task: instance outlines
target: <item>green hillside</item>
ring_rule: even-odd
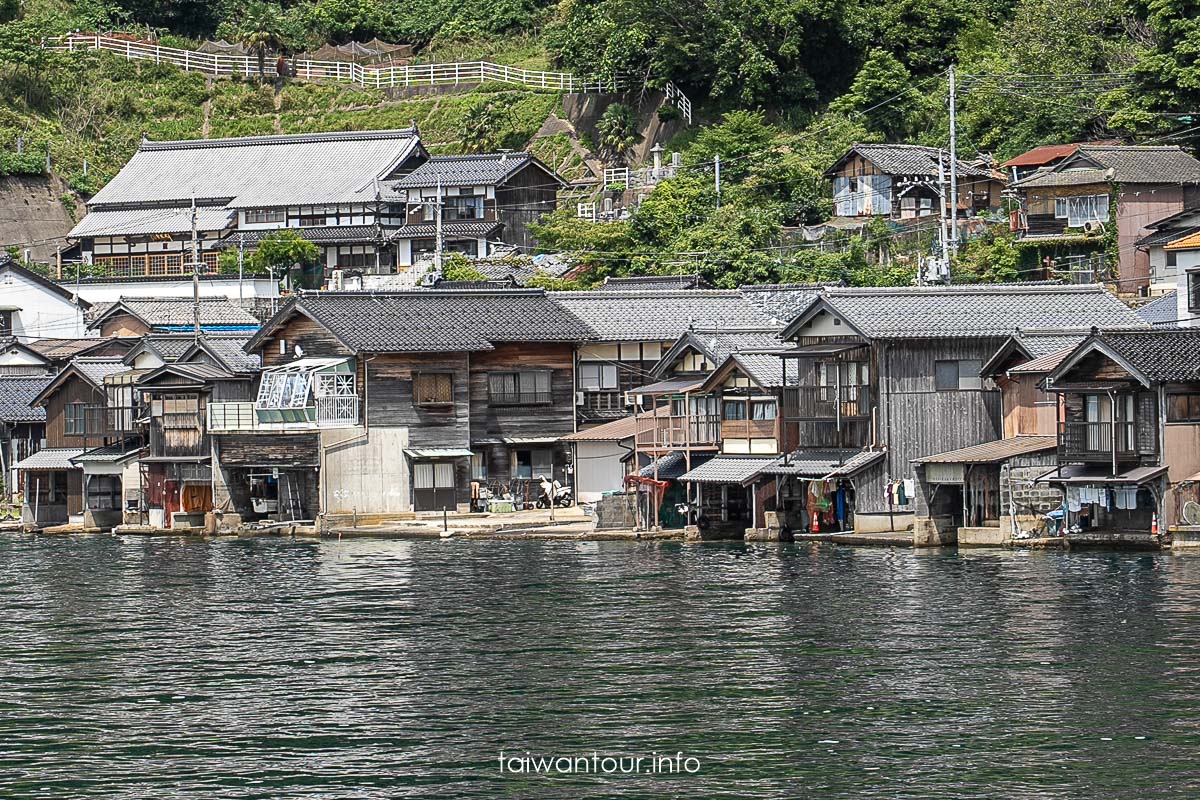
[[[958,152],[1006,158],[1037,144],[1102,138],[1195,146],[1200,125],[1200,0],[854,0],[833,3],[802,0],[725,4],[654,0],[303,0],[282,5],[191,0],[29,0],[0,2],[0,173],[41,171],[48,148],[54,170],[85,196],[114,174],[143,133],[157,139],[404,126],[415,120],[435,152],[526,146],[561,98],[499,85],[457,94],[401,99],[347,85],[290,83],[278,93],[249,76],[233,82],[96,53],[50,53],[36,46],[40,38],[73,29],[157,31],[163,43],[185,46],[210,36],[249,41],[262,36],[289,52],[371,36],[412,44],[423,63],[484,58],[506,64],[623,78],[651,89],[673,82],[693,99],[697,122],[666,146],[683,152],[687,170],[658,188],[628,221],[602,225],[575,221],[572,208],[547,220],[540,233],[544,247],[585,253],[597,276],[635,271],[700,271],[721,286],[747,281],[839,278],[861,283],[907,282],[913,269],[903,258],[878,268],[875,257],[926,243],[896,240],[884,225],[846,240],[836,253],[801,244],[794,229],[826,219],[831,210],[821,172],[853,141],[903,141],[944,146],[948,133],[946,68],[956,63],[960,78]],[[1030,256],[1000,232],[969,245],[957,266],[962,279],[997,280],[1019,278]],[[603,115],[596,140],[584,142],[614,164],[625,158],[649,109],[618,104]],[[562,133],[536,143],[540,154],[568,172],[583,172],[575,149]],[[715,193],[713,160],[722,159],[722,194]]]

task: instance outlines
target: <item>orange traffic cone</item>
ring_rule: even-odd
[[[819,516],[818,512],[814,510],[812,513],[811,524],[811,532],[820,532],[820,527]]]
[[[1158,517],[1157,512],[1152,513],[1151,534],[1157,536],[1159,533]]]

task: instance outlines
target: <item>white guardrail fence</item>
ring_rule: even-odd
[[[529,70],[482,61],[413,65],[365,65],[352,62],[302,59],[289,60],[288,64],[292,77],[303,80],[332,80],[379,88],[493,82],[512,84],[534,89],[587,93],[615,92],[625,87],[621,79],[586,78],[567,73]],[[131,60],[142,60],[172,64],[188,71],[196,71],[216,76],[259,75],[258,58],[253,55],[242,56],[204,53],[187,49],[168,47],[124,36],[97,34],[70,34],[45,40],[42,47],[51,51],[102,50],[112,52]],[[677,107],[686,121],[692,123],[691,101],[672,83],[667,83],[664,90],[667,101]],[[262,74],[273,77],[277,75],[273,56],[264,61]]]

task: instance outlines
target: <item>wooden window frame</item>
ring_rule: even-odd
[[[1166,423],[1171,424],[1200,424],[1200,391],[1180,391],[1167,393],[1166,414]],[[1175,398],[1183,398],[1188,408],[1183,416],[1176,416],[1175,411]]]
[[[415,371],[412,376],[412,398],[414,406],[420,408],[443,408],[454,405],[454,373],[449,371],[427,370]],[[445,399],[422,399],[418,386],[426,379],[445,379],[448,383],[449,397]]]
[[[548,369],[532,369],[528,370],[507,370],[490,372],[487,379],[489,404],[495,406],[551,405],[553,401],[553,372]],[[496,380],[510,378],[515,378],[515,391],[496,392]],[[522,387],[524,380],[522,376],[533,376],[534,390],[525,392]],[[538,375],[546,375],[546,388],[544,392],[537,390],[536,385]]]

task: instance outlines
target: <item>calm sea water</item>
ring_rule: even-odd
[[[651,543],[217,540],[7,537],[0,546],[0,797],[207,798],[599,798],[603,797],[1024,798],[1196,797],[1200,792],[1200,559],[1162,555],[972,552]],[[500,771],[500,751],[510,756],[606,758],[683,754],[694,772],[602,775]]]

